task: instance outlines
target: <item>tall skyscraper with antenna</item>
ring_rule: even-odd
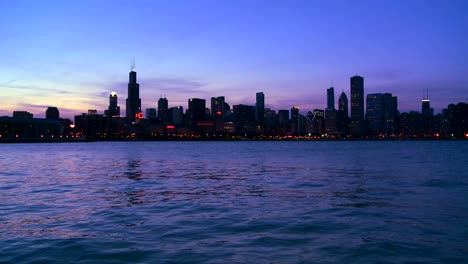
[[[422,102],[422,109],[421,111],[423,116],[425,117],[429,117],[433,116],[433,108],[430,107],[430,101],[428,95],[428,91],[426,88],[426,93],[423,97]]]
[[[139,97],[139,85],[137,82],[137,74],[135,68],[135,61],[132,61],[131,68],[131,70],[129,74],[128,93],[128,97],[126,100],[126,117],[129,122],[135,122],[136,116],[137,114],[141,112],[141,100]]]
[[[334,102],[335,104],[334,97],[334,88],[332,85],[331,87],[327,89],[327,110],[335,110],[335,107]]]
[[[168,118],[168,101],[166,97],[164,96],[163,98],[162,95],[158,101],[158,119],[162,121],[166,122]]]

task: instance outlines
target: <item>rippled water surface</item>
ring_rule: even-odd
[[[251,263],[468,263],[468,141],[449,142],[355,142],[116,142],[41,144],[0,144],[0,263],[155,263],[159,262],[218,263],[222,262]]]

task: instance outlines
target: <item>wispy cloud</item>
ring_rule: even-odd
[[[51,92],[61,94],[73,94],[70,91],[61,89],[48,88],[43,86],[37,85],[32,85],[12,84],[17,81],[15,80],[2,84],[0,84],[0,88],[3,89],[21,90],[25,91],[40,92],[46,92],[50,93]]]

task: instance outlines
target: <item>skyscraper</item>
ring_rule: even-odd
[[[157,109],[158,115],[158,119],[162,121],[166,122],[168,118],[168,102],[167,98],[160,98],[158,101],[158,111]]]
[[[333,110],[335,109],[334,102],[334,87],[331,87],[327,89],[327,110]]]
[[[351,133],[358,136],[363,135],[364,131],[364,78],[360,76],[354,76],[350,78],[351,101]]]
[[[120,116],[120,106],[118,106],[118,97],[116,93],[115,92],[111,92],[109,96],[109,104],[108,109],[109,110],[105,111],[105,115],[110,117],[115,116]]]
[[[169,109],[168,110],[168,120],[174,124],[179,125],[183,123],[183,107],[181,106],[176,106],[178,107],[173,107]]]
[[[264,126],[265,110],[265,100],[264,93],[262,92],[257,92],[256,95],[255,115],[255,119],[257,123],[257,125]]]
[[[205,119],[205,115],[206,101],[203,99],[196,98],[192,98],[188,100],[188,107],[187,114],[188,128],[193,131],[196,129],[196,123]]]
[[[430,107],[430,100],[426,97],[424,98],[423,98],[421,102],[422,102],[421,111],[423,116],[425,117],[429,117],[433,116],[433,108]]]
[[[212,97],[211,100],[211,109],[210,113],[213,118],[216,133],[217,132],[224,132],[224,118],[226,114],[225,100],[225,96],[220,96],[218,97]]]
[[[374,135],[385,134],[389,135],[394,133],[396,129],[396,120],[398,112],[397,107],[397,97],[389,93],[382,94],[380,93],[376,93],[374,94],[368,94],[366,97],[366,119],[368,126],[368,131],[370,135]]]
[[[131,68],[131,70],[129,74],[128,93],[128,97],[126,100],[126,117],[129,122],[135,122],[136,116],[137,114],[141,112],[141,100],[139,97],[139,85],[137,82],[137,74],[135,70],[135,64],[133,61]]]
[[[289,111],[287,110],[278,110],[278,127],[280,131],[280,133],[285,133],[289,131]]]
[[[212,97],[211,100],[211,115],[216,116],[223,116],[226,114],[225,103],[225,98],[224,96],[221,96],[217,97]]]
[[[384,101],[385,123],[385,134],[390,135],[396,133],[397,127],[398,117],[399,113],[398,108],[398,100],[397,96],[393,96],[389,93],[385,93],[384,96]]]
[[[366,119],[368,126],[368,133],[371,135],[376,135],[384,133],[385,123],[384,100],[384,95],[380,93],[375,93],[373,94],[368,94],[366,97],[366,105],[367,103],[366,112]]]
[[[346,95],[343,90],[339,98],[338,105],[338,111],[336,116],[337,130],[340,134],[348,134],[349,132],[349,126],[348,105],[348,99]]]
[[[345,117],[349,117],[348,112],[348,100],[346,95],[343,90],[339,98],[338,104],[339,102],[339,111],[341,111]]]

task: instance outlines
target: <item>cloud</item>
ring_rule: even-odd
[[[46,92],[50,93],[51,92],[65,95],[67,94],[71,94],[73,93],[67,90],[48,88],[37,85],[30,85],[12,84],[18,80],[14,80],[3,84],[0,84],[0,88],[5,89],[23,90],[37,92]]]
[[[30,109],[31,108],[37,108],[44,109],[44,110],[51,106],[51,105],[32,104],[28,103],[18,103],[20,104],[16,104],[21,107]]]

